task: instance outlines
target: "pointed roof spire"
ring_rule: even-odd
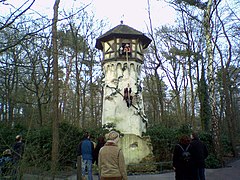
[[[120,24],[123,25],[124,18],[124,14],[122,14]]]

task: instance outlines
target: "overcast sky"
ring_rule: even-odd
[[[82,6],[80,5],[92,3],[87,9],[90,12],[94,12],[96,18],[101,19],[105,19],[109,21],[109,26],[114,27],[121,23],[119,22],[123,19],[124,24],[128,25],[140,31],[145,32],[147,31],[146,24],[149,24],[147,9],[147,0],[60,0],[60,5],[59,10],[63,9],[66,11],[74,7],[74,10]],[[153,24],[156,27],[161,25],[170,24],[174,24],[174,10],[161,0],[150,0],[151,6],[151,13]],[[49,18],[52,18],[53,14],[52,10],[55,0],[37,0],[34,4],[32,9],[36,10],[39,13],[43,15],[48,15]],[[18,8],[25,0],[8,0],[8,2]],[[3,10],[7,10],[7,7],[11,8],[11,5],[6,6],[0,5],[0,13],[3,17]],[[29,0],[31,2],[33,1]]]
[[[149,19],[148,21],[147,4],[147,0],[92,0],[93,8],[95,10],[97,17],[103,19],[107,18],[110,22],[112,26],[113,27],[119,24],[122,19],[124,23],[124,24],[128,25],[141,31],[146,31],[146,22],[148,25]],[[173,23],[174,19],[174,12],[172,8],[171,8],[166,4],[160,2],[164,2],[162,0],[158,1],[154,0],[150,0],[151,4],[152,17],[154,25],[156,26],[165,24],[169,23]],[[90,0],[89,0],[85,0],[83,1],[90,2]]]

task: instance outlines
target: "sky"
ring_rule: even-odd
[[[113,27],[119,24],[122,19],[124,23],[124,24],[128,25],[132,27],[141,31],[146,31],[146,24],[150,24],[149,23],[147,8],[147,0],[92,0],[93,6],[95,10],[97,17],[104,19],[108,19],[112,26]],[[154,26],[166,24],[171,23],[171,25],[174,21],[174,10],[165,4],[160,1],[152,0],[150,0],[151,5],[152,4],[151,8],[152,14],[152,21],[153,19]],[[86,0],[84,1],[91,2],[87,0]]]
[[[60,0],[60,5],[59,10],[63,9],[66,11],[72,8],[78,8],[82,6],[80,5],[87,4],[92,4],[87,7],[87,11],[94,13],[97,19],[106,19],[109,23],[109,27],[113,28],[114,27],[120,24],[120,21],[123,20],[123,23],[138,30],[143,32],[147,32],[146,24],[150,24],[149,23],[147,8],[147,0]],[[162,25],[173,24],[174,22],[174,10],[170,7],[162,0],[149,0],[151,5],[151,16],[154,27],[158,27]],[[52,18],[53,14],[53,7],[55,0],[36,0],[32,8],[39,13],[44,15],[48,15],[49,18]],[[8,0],[8,2],[16,7],[20,6],[25,0]],[[6,11],[6,7],[10,7],[10,5],[6,6],[2,6],[0,3],[0,15],[2,15],[2,9],[3,7]],[[33,0],[29,0],[30,2]]]

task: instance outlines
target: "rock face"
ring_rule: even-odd
[[[119,131],[125,135],[121,139],[119,144],[122,149],[125,156],[126,164],[136,163],[140,163],[144,158],[152,156],[152,147],[148,138],[141,137],[145,131],[146,133],[147,118],[144,112],[141,81],[141,69],[144,59],[143,52],[152,41],[142,33],[126,25],[120,24],[99,37],[96,42],[96,48],[103,51],[102,71],[103,73],[103,102],[102,121],[102,125],[110,124],[114,124]]]
[[[152,143],[151,145],[150,137],[146,136],[140,137],[133,134],[125,134],[123,138],[120,138],[119,146],[123,151],[125,159],[126,164],[128,164],[128,170],[132,172],[135,172],[140,170],[141,172],[145,171],[149,172],[150,171],[154,171],[156,170],[156,166],[154,165],[155,159],[152,152]]]

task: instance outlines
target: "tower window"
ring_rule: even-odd
[[[125,55],[131,56],[131,50],[132,52],[131,48],[131,44],[129,43],[122,43],[122,44],[119,50],[119,55],[122,56],[127,56]]]

